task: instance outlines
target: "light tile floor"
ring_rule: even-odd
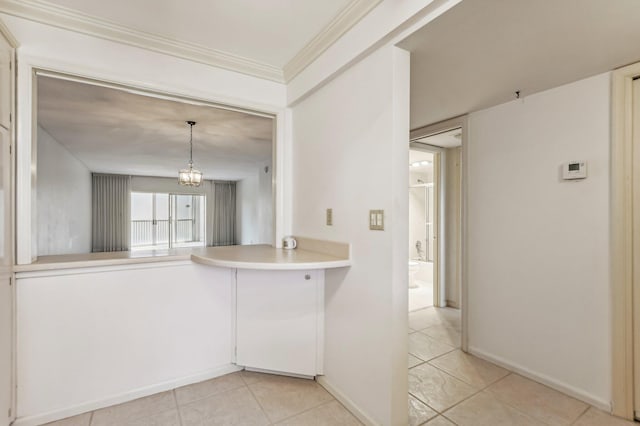
[[[619,419],[575,399],[481,359],[464,353],[460,350],[461,342],[461,325],[459,309],[430,307],[409,313],[409,353],[408,357],[409,373],[409,425],[444,426],[458,425],[489,426],[565,425],[586,426],[619,426],[640,424]]]
[[[408,397],[409,425],[446,426],[456,425],[491,426],[564,425],[587,426],[621,426],[638,424],[617,419],[582,402],[488,362],[464,353],[460,350],[461,326],[459,310],[430,307],[409,313],[409,393]],[[356,426],[362,424],[315,381],[242,371],[59,421],[48,424],[58,426],[96,426],[105,425],[168,426],[234,425],[249,426],[275,425],[300,426]]]
[[[234,425],[247,426],[277,425],[284,426],[356,426],[361,424],[358,420],[319,385],[314,381],[245,371],[241,371],[122,404],[105,408],[48,424],[50,426],[99,426],[104,425],[159,426],[230,426]]]

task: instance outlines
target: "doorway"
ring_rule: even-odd
[[[423,382],[422,378],[431,368],[429,361],[459,349],[467,351],[463,309],[463,243],[463,181],[462,150],[465,120],[461,118],[411,131],[409,178],[409,289],[408,389],[409,416],[416,424],[428,420],[427,412],[431,409],[425,403],[434,392],[433,388]],[[424,275],[431,277],[433,291],[430,306],[417,306],[415,292],[422,290]],[[422,261],[431,268],[424,272],[414,270]]]
[[[460,310],[462,303],[462,196],[462,127],[458,125],[443,131],[431,130],[425,128],[412,132],[413,137],[410,148],[409,197],[409,311],[415,311],[418,304],[412,294],[419,286],[432,288],[432,306],[441,308],[448,307]],[[418,262],[425,262],[424,266]],[[425,283],[432,283],[429,287]]]

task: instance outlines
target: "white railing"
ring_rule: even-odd
[[[163,245],[168,244],[169,240],[169,220],[132,220],[131,225],[131,247]],[[194,229],[196,225],[195,220],[189,219],[180,219],[175,221],[175,232],[174,241],[179,243],[194,242],[194,238],[195,234]]]

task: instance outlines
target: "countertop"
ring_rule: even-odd
[[[292,250],[276,249],[266,245],[250,245],[248,246],[236,246],[214,247],[207,248],[204,253],[194,253],[190,256],[192,261],[200,264],[223,267],[250,269],[277,270],[322,269],[350,266],[350,259],[297,248]]]
[[[14,272],[42,271],[120,265],[177,261],[190,261],[204,265],[232,268],[267,270],[286,270],[319,269],[346,267],[351,265],[350,246],[346,244],[298,237],[298,248],[291,250],[275,248],[269,245],[244,245],[140,251],[130,251],[68,255],[42,256],[35,262],[25,265],[15,265]]]

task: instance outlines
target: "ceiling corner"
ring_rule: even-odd
[[[340,11],[336,17],[284,66],[283,71],[284,82],[289,82],[294,78],[321,55],[326,50],[348,31],[381,2],[383,0],[352,0],[347,6]]]
[[[0,4],[0,12],[48,25],[104,39],[121,43],[196,62],[237,72],[256,77],[281,83],[285,82],[283,70],[269,64],[203,46],[137,30],[67,8],[62,7],[40,0],[3,0]]]

